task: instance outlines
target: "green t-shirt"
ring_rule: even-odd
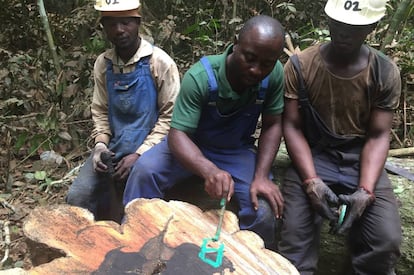
[[[186,72],[182,80],[180,91],[175,104],[171,123],[171,127],[189,133],[194,133],[197,128],[199,120],[203,108],[208,103],[209,97],[208,78],[207,73],[201,62],[197,62]],[[234,92],[226,78],[225,69],[225,63],[227,55],[232,52],[232,44],[223,54],[207,56],[210,62],[218,84],[218,94],[217,107],[220,113],[225,114],[232,113],[249,104],[255,100],[260,88],[260,83],[256,86],[241,94]],[[283,67],[279,60],[270,74],[268,86],[265,92],[265,96],[263,104],[263,114],[275,115],[283,113],[284,102],[283,100],[284,88]]]

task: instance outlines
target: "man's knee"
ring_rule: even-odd
[[[259,206],[258,211],[258,218],[259,222],[262,222],[266,224],[273,225],[275,222],[275,215],[270,205],[267,201],[267,200],[260,198],[258,201]]]
[[[100,198],[107,192],[108,188],[107,182],[103,181],[102,183],[97,177],[81,174],[79,174],[77,178],[73,181],[67,193],[65,200],[67,204],[87,209],[93,213],[96,214],[97,205]]]
[[[385,223],[381,226],[377,226],[373,229],[375,234],[371,233],[363,243],[368,243],[366,249],[361,250],[361,243],[356,243],[352,244],[353,263],[353,267],[357,274],[382,274],[387,275],[392,273],[400,255],[400,248],[402,240],[402,234],[397,222],[393,224]]]
[[[138,159],[132,167],[129,177],[133,176],[134,177],[145,177],[152,174],[156,174],[158,169],[159,169],[159,165],[157,165],[157,159],[147,158],[146,159],[145,154]]]
[[[93,213],[95,214],[96,210],[96,206],[94,206],[92,202],[92,198],[88,196],[80,190],[76,189],[72,188],[74,189],[69,189],[65,199],[66,203],[70,205],[79,207],[87,209]]]
[[[70,187],[67,194],[65,199],[67,203],[71,205],[83,207],[81,206],[84,204],[85,198],[84,199],[85,193],[80,183],[76,178],[75,180]]]
[[[258,201],[259,206],[255,216],[256,216],[255,220],[245,229],[247,229],[252,231],[259,235],[263,240],[266,248],[273,249],[275,248],[276,224],[275,216],[268,202],[264,199],[260,198]]]

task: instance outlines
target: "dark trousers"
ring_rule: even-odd
[[[375,191],[376,200],[371,205],[367,207],[360,219],[354,223],[347,237],[351,258],[353,273],[358,274],[376,275],[385,274],[394,274],[394,268],[400,255],[400,247],[402,235],[401,230],[401,223],[397,203],[389,180],[384,170],[377,184]],[[302,187],[301,180],[292,166],[287,172],[282,187],[282,191],[285,202],[282,227],[280,235],[281,239],[278,246],[279,253],[291,261],[301,274],[313,274],[316,270],[317,266],[320,237],[320,231],[323,220],[312,208],[307,196]],[[337,158],[338,154],[322,154],[313,158],[318,174],[331,189],[338,194],[353,193],[357,186],[359,174],[358,156],[351,154]]]
[[[102,173],[95,172],[93,167],[92,154],[85,162],[81,168],[77,177],[70,186],[66,198],[66,202],[71,205],[81,207],[87,209],[94,214],[95,220],[113,220],[120,223],[123,215],[123,206],[122,202],[123,190],[125,183],[115,182],[110,175]]]

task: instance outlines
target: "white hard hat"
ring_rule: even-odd
[[[94,8],[99,11],[105,12],[108,11],[112,12],[113,11],[125,11],[138,9],[140,6],[140,1],[138,0],[96,0],[95,3]]]
[[[331,18],[337,21],[352,25],[369,25],[374,23],[378,21],[385,15],[386,9],[386,3],[390,0],[352,0],[354,1],[346,0],[328,0],[325,6],[325,13]]]

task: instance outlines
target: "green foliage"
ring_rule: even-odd
[[[108,42],[101,37],[99,36],[92,36],[90,39],[85,42],[85,46],[84,47],[86,52],[92,54],[98,54],[102,52],[109,47]]]
[[[39,154],[52,149],[62,155],[78,150],[78,155],[87,150],[87,143],[92,125],[89,106],[93,90],[93,65],[97,56],[110,46],[99,23],[98,13],[93,9],[93,0],[44,0],[62,71],[56,73],[35,1],[23,0],[0,0],[0,22],[5,26],[0,33],[0,126],[2,137],[11,137],[2,142],[0,153],[0,169],[9,171],[17,168],[29,158],[37,159]],[[302,50],[312,44],[329,40],[329,34],[323,10],[326,0],[281,1],[271,0],[218,1],[170,0],[142,1],[144,15],[141,27],[141,35],[167,51],[175,60],[182,74],[203,55],[220,53],[233,40],[234,36],[248,18],[258,14],[266,14],[278,18],[292,38],[294,46],[299,46]],[[403,94],[397,116],[398,122],[393,130],[395,141],[394,146],[412,146],[414,138],[413,98],[412,93],[414,86],[413,62],[414,58],[414,22],[411,20],[414,8],[411,0],[410,8],[406,10],[392,42],[386,49],[386,53],[394,59],[400,68],[403,81]],[[387,30],[393,13],[402,0],[389,1],[388,14],[369,38],[367,43],[379,49]],[[48,188],[57,182],[51,180],[54,173],[40,167],[29,176],[42,188]],[[9,156],[18,163],[14,166],[9,168]],[[403,258],[413,266],[412,256]],[[9,181],[6,177],[0,176],[0,181]],[[287,56],[282,56],[281,61],[287,60]],[[17,261],[16,266],[22,263]]]
[[[44,189],[48,189],[53,182],[53,181],[48,175],[46,171],[42,170],[38,170],[33,173],[26,173],[25,176],[26,180],[27,180],[30,182],[34,182],[39,185],[39,189],[44,190]]]
[[[94,1],[86,1],[84,5],[78,6],[68,14],[51,14],[49,19],[54,27],[54,31],[53,31],[56,42],[56,44],[63,48],[69,47],[70,48],[74,45],[82,45],[89,42],[91,38],[97,36],[102,38],[102,34],[100,33],[98,17],[99,17],[98,12],[94,10],[93,5]],[[99,51],[94,53],[100,53]]]
[[[64,152],[85,142],[90,133],[90,117],[89,104],[92,93],[93,82],[91,72],[95,58],[107,45],[99,30],[95,30],[97,15],[89,1],[85,5],[72,12],[70,16],[57,14],[49,14],[54,36],[58,38],[59,56],[63,71],[56,73],[38,14],[37,6],[23,1],[7,1],[6,7],[17,12],[12,16],[0,11],[0,18],[16,28],[7,28],[6,34],[10,31],[13,37],[26,37],[18,40],[10,40],[4,36],[0,36],[0,43],[7,48],[0,48],[0,105],[2,112],[0,119],[0,127],[11,134],[13,147],[9,148],[15,156],[21,155],[28,157],[35,155],[40,151],[54,148],[58,146]],[[34,42],[28,40],[24,44],[20,41],[34,37]],[[77,120],[80,124],[87,127],[79,127]],[[78,39],[84,36],[84,40]],[[65,48],[70,49],[66,53]]]
[[[10,27],[0,34],[0,66],[0,97],[3,116],[0,120],[1,125],[7,125],[18,116],[23,116],[25,124],[8,128],[13,132],[15,147],[21,149],[26,145],[33,149],[39,146],[54,147],[61,143],[69,143],[67,147],[76,146],[89,135],[91,129],[79,129],[74,121],[87,121],[90,117],[89,105],[93,87],[92,70],[95,57],[110,46],[104,35],[98,19],[98,14],[93,8],[93,1],[72,0],[64,2],[53,0],[45,0],[46,9],[63,71],[55,74],[53,64],[35,3],[25,0],[0,1],[4,10],[0,14],[0,20]],[[203,55],[220,53],[233,39],[245,20],[259,13],[271,15],[279,19],[292,38],[293,44],[303,49],[314,43],[329,40],[329,34],[323,9],[325,1],[276,1],[272,0],[254,1],[205,1],[183,0],[163,1],[144,1],[144,14],[141,34],[167,51],[176,61],[182,73]],[[388,49],[388,54],[393,55],[401,69],[402,75],[408,77],[408,83],[413,80],[409,73],[413,71],[413,40],[412,23],[406,20],[400,31],[397,42]],[[387,28],[389,17],[379,23],[376,31],[369,39],[370,44],[379,46]],[[390,2],[389,14],[395,9],[400,1],[394,0]],[[40,122],[36,113],[47,114]],[[54,110],[50,114],[44,110]]]
[[[197,48],[195,55],[198,57],[208,53],[218,53],[223,48],[224,42],[218,39],[220,33],[222,28],[220,20],[210,17],[211,10],[198,10],[195,18],[195,22],[187,27],[184,31],[184,35],[188,36],[192,39],[193,43],[193,49]]]
[[[15,50],[24,50],[36,48],[42,44],[42,34],[40,31],[40,23],[37,19],[36,1],[18,1],[0,0],[0,4],[2,12],[0,12],[0,21],[3,27],[0,33],[0,46],[12,51]],[[29,33],[28,30],[32,30]]]
[[[388,48],[389,54],[393,56],[401,70],[403,76],[407,76],[407,81],[413,83],[414,79],[414,74],[413,76],[414,68],[414,33],[412,28],[407,27],[402,30],[400,35],[398,41],[396,41],[394,45],[392,45]]]
[[[323,28],[313,26],[312,24],[307,24],[309,25],[306,25],[294,32],[291,32],[290,34],[294,42],[299,48],[304,49],[316,43],[325,42],[330,40],[329,33],[329,29],[328,31],[327,27]]]
[[[159,45],[165,49],[174,57],[182,72],[203,55],[220,53],[228,43],[232,41],[235,33],[235,29],[239,27],[241,20],[238,18],[230,18],[226,15],[226,11],[232,12],[229,6],[221,7],[216,3],[211,1],[195,2],[186,0],[166,2],[162,8],[159,1],[146,2],[147,7],[144,11],[144,24],[147,31],[153,39],[155,44]],[[153,11],[164,10],[167,14],[162,15],[167,17],[160,17],[158,13],[154,15]]]
[[[30,151],[40,145],[50,147],[62,142],[76,142],[68,146],[76,146],[80,139],[85,138],[89,133],[70,126],[67,122],[88,119],[90,114],[88,104],[92,94],[93,81],[91,73],[96,56],[110,46],[103,33],[98,20],[98,14],[93,8],[93,1],[69,1],[64,4],[51,0],[45,1],[47,9],[51,10],[48,14],[63,71],[58,74],[54,72],[50,54],[39,18],[36,5],[30,1],[12,0],[1,2],[8,13],[0,11],[0,18],[4,23],[14,27],[6,29],[0,36],[0,41],[4,48],[0,50],[0,77],[1,105],[3,113],[0,123],[7,124],[17,116],[28,116],[31,124],[12,128],[16,148],[23,148],[25,144],[30,145]],[[258,13],[269,14],[279,19],[293,39],[293,43],[303,49],[314,43],[329,40],[329,34],[323,9],[325,1],[275,1],[271,0],[255,1],[202,1],[177,0],[173,1],[145,1],[142,33],[156,44],[165,49],[176,61],[182,73],[203,55],[219,53],[231,42],[245,20]],[[409,75],[413,70],[413,53],[412,49],[413,39],[412,26],[405,20],[405,26],[399,34],[399,41],[388,50],[397,60],[403,75]],[[373,45],[379,45],[385,32],[388,21],[383,20],[368,41]],[[399,1],[391,1],[390,11],[394,10]],[[38,116],[29,116],[35,113],[47,114],[40,121]],[[44,110],[53,110],[50,114]],[[16,39],[10,40],[9,35]]]

